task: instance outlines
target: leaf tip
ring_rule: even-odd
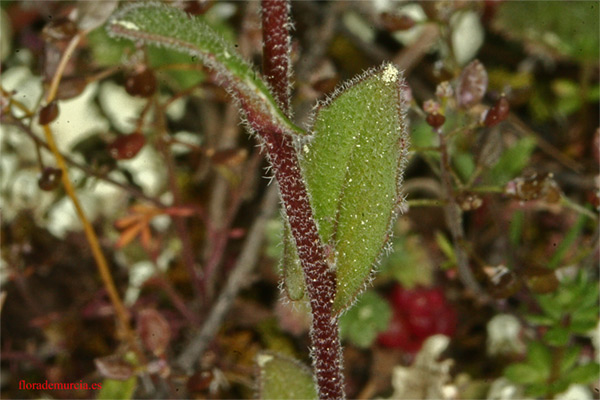
[[[270,354],[266,353],[262,353],[258,355],[256,360],[258,365],[260,368],[264,368],[266,365],[268,363],[273,360],[274,357]]]
[[[382,72],[381,79],[382,79],[384,83],[392,83],[397,81],[400,74],[400,72],[397,67],[393,64],[391,63],[387,63],[384,67]]]

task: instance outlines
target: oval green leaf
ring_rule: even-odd
[[[337,277],[337,290],[333,311],[338,314],[349,307],[364,287],[388,242],[392,226],[402,202],[401,187],[402,175],[407,157],[408,138],[403,93],[403,81],[400,71],[391,63],[384,63],[381,67],[368,71],[336,91],[332,97],[318,107],[311,139],[301,145],[300,160],[321,238],[326,247],[330,266],[335,269]],[[292,283],[286,278],[288,293]]]

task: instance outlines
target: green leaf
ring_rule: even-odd
[[[322,242],[331,250],[331,266],[335,269],[337,277],[337,291],[333,310],[338,313],[349,306],[365,285],[373,268],[377,264],[386,245],[401,202],[401,180],[407,156],[408,137],[402,89],[403,81],[397,67],[385,62],[379,69],[370,70],[346,85],[318,108],[313,131],[314,137],[301,148],[301,163]]]
[[[369,347],[374,341],[379,333],[386,330],[393,312],[387,301],[382,298],[373,291],[368,291],[359,298],[357,304],[340,317],[340,331],[341,337],[347,339],[357,346],[363,348]]]
[[[547,331],[544,336],[544,341],[550,345],[558,347],[566,346],[570,338],[569,330],[563,327],[559,326],[554,326]]]
[[[283,251],[281,244],[282,237],[284,224],[282,219],[279,214],[278,216],[269,220],[266,225],[265,230],[265,237],[267,245],[266,244],[265,254],[270,258],[277,260],[281,259]]]
[[[585,99],[580,96],[580,92],[578,88],[579,87],[577,83],[573,81],[565,79],[556,79],[551,84],[552,89],[558,98],[556,102],[556,109],[560,114],[567,116],[577,111],[581,106]]]
[[[524,392],[525,395],[528,396],[535,398],[541,398],[548,393],[548,386],[546,382],[542,382],[544,383],[535,383],[527,385]]]
[[[565,379],[558,378],[558,379],[554,381],[549,383],[547,392],[550,393],[554,394],[561,393],[567,390],[570,385],[570,382],[569,382]]]
[[[297,254],[295,243],[291,233],[291,229],[287,220],[284,224],[283,245],[283,253],[281,263],[283,274],[283,287],[289,299],[295,301],[301,300],[306,296],[304,276],[301,264]]]
[[[279,323],[275,317],[267,318],[258,323],[255,329],[259,333],[261,342],[268,349],[283,355],[295,356],[295,350],[291,338],[283,333],[279,327]]]
[[[158,78],[165,76],[175,82],[175,87],[180,90],[184,90],[192,87],[202,82],[205,78],[205,73],[200,71],[192,70],[161,69],[157,72],[162,75]],[[189,56],[169,49],[157,48],[151,48],[148,52],[148,60],[151,66],[155,67],[159,67],[171,64],[192,64],[193,60]]]
[[[564,56],[578,60],[598,61],[600,44],[599,31],[599,6],[597,2],[579,1],[566,2],[530,1],[523,2],[519,1],[513,2],[503,2],[498,10],[492,25],[496,29],[510,38],[525,43],[529,49],[535,52],[543,52],[548,55]]]
[[[536,145],[535,139],[527,136],[520,139],[511,147],[506,150],[499,159],[497,163],[488,171],[488,176],[491,184],[502,185],[506,183],[511,179],[518,175],[528,163],[531,155]]]
[[[566,348],[563,356],[560,363],[560,370],[561,374],[565,374],[568,371],[574,366],[578,359],[580,354],[581,348],[577,346],[571,346]]]
[[[451,264],[451,266],[455,266],[457,264],[455,251],[453,246],[449,239],[442,233],[438,231],[435,236],[436,243],[440,249],[448,259],[447,263]]]
[[[529,384],[540,383],[546,380],[546,375],[534,366],[526,363],[517,363],[509,366],[504,370],[505,377],[515,383],[522,384]]]
[[[550,317],[556,321],[559,321],[563,313],[563,309],[552,294],[542,295],[536,296],[537,301],[540,306],[545,314]]]
[[[261,352],[257,357],[257,362],[259,369],[259,395],[261,399],[317,399],[318,397],[314,380],[310,369],[300,362],[292,358],[271,352]]]
[[[516,210],[512,215],[511,220],[510,218],[509,237],[510,243],[514,246],[519,245],[523,233],[523,229],[525,216],[524,212],[521,210]]]
[[[586,286],[582,293],[578,303],[577,309],[581,309],[592,308],[596,309],[598,306],[598,297],[600,293],[600,287],[597,282],[591,280]]]
[[[124,381],[112,379],[105,379],[102,384],[102,388],[98,395],[97,399],[104,400],[119,399],[126,400],[131,399],[135,390],[136,386],[137,378],[134,376]]]
[[[563,312],[567,312],[575,307],[579,298],[579,294],[577,288],[573,285],[565,284],[560,287],[558,291],[550,295],[554,297],[555,302],[560,310],[563,310]]]
[[[104,67],[119,65],[123,62],[125,53],[127,49],[133,50],[134,46],[130,43],[114,39],[108,36],[107,32],[101,27],[90,32],[87,36],[92,57],[95,63]]]
[[[88,34],[88,39],[94,62],[101,66],[112,66],[121,65],[125,59],[127,52],[132,53],[135,47],[130,43],[119,40],[109,37],[104,28],[98,28]],[[155,68],[171,64],[193,64],[195,63],[190,56],[170,49],[153,47],[148,49],[147,53],[148,57],[148,63],[151,67]],[[200,71],[188,70],[165,69],[158,72],[164,77],[175,83],[176,89],[183,90],[198,84],[203,80],[205,74]]]
[[[386,277],[391,277],[401,284],[405,288],[410,289],[419,285],[427,287],[431,286],[433,278],[433,266],[427,250],[418,235],[408,235],[402,232],[399,237],[394,238],[392,244],[392,252],[386,259],[379,270],[379,276]]]
[[[534,315],[526,315],[525,318],[526,320],[535,325],[548,326],[554,325],[554,324],[558,322],[558,320],[552,318],[546,315],[542,315],[536,314]]]
[[[566,374],[565,378],[568,382],[572,383],[587,384],[597,379],[600,373],[600,364],[594,362],[578,366]]]
[[[438,140],[437,136],[434,130],[423,120],[418,120],[413,127],[411,125],[411,143],[414,147],[419,148],[423,148],[432,147],[436,145]],[[440,153],[435,152],[436,155]]]
[[[304,131],[293,124],[278,107],[265,82],[259,77],[254,69],[237,52],[234,45],[225,39],[200,18],[191,17],[181,10],[160,3],[142,2],[125,6],[111,17],[107,25],[109,35],[173,50],[196,57],[207,67],[214,71],[222,83],[234,97],[239,99],[246,112],[257,118],[262,118],[264,123],[269,122],[286,132],[304,134]]]
[[[550,373],[552,362],[552,356],[551,352],[549,348],[543,344],[539,342],[530,342],[528,346],[527,357],[527,363],[533,367],[540,374],[545,377],[548,377]]]
[[[553,269],[557,268],[569,249],[580,235],[587,221],[587,217],[584,215],[580,215],[573,226],[569,230],[565,235],[556,250],[549,262],[548,268]]]
[[[475,170],[476,166],[474,158],[472,154],[465,152],[460,151],[455,154],[452,159],[454,167],[463,182],[467,182]]]
[[[572,320],[569,327],[570,331],[576,334],[584,335],[597,326],[598,322],[598,310],[595,310],[593,314],[586,316],[586,319],[580,318]]]

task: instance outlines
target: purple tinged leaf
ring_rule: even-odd
[[[456,93],[458,105],[464,108],[470,108],[481,102],[487,89],[488,81],[488,76],[484,66],[478,60],[474,60],[464,68],[459,78]]]
[[[153,309],[144,309],[139,313],[137,329],[142,341],[148,350],[152,351],[157,356],[163,355],[166,349],[169,344],[171,336],[171,331],[168,323],[164,317],[157,311]]]
[[[118,4],[118,0],[105,0],[101,1],[83,1],[77,2],[77,24],[80,29],[86,31],[90,31],[100,26],[105,23],[116,8]]]
[[[134,370],[132,365],[128,363],[120,357],[116,355],[112,355],[108,356],[94,359],[96,367],[101,375],[106,378],[124,381],[128,379],[133,376]]]

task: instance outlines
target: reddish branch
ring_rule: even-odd
[[[335,274],[330,271],[325,260],[324,250],[320,240],[307,193],[298,164],[295,150],[292,145],[290,137],[280,132],[265,132],[264,136],[270,160],[278,182],[284,206],[300,260],[303,268],[312,311],[312,326],[311,333],[313,362],[321,399],[344,399],[343,384],[343,376],[341,370],[341,346],[338,334],[338,319],[331,314],[336,288]]]
[[[272,91],[282,110],[289,118],[290,114],[289,88],[290,86],[289,78],[290,64],[289,6],[289,2],[285,0],[262,0],[262,25],[263,47],[263,74],[271,86]]]
[[[341,351],[337,318],[331,313],[336,290],[335,275],[328,267],[323,246],[321,242],[291,136],[274,127],[267,121],[249,114],[248,121],[265,142],[269,158],[279,186],[284,208],[303,268],[312,311],[312,354],[320,399],[344,399]],[[284,0],[262,0],[263,42],[263,73],[271,87],[283,110],[289,115],[289,51],[290,47],[289,30],[289,2]]]

